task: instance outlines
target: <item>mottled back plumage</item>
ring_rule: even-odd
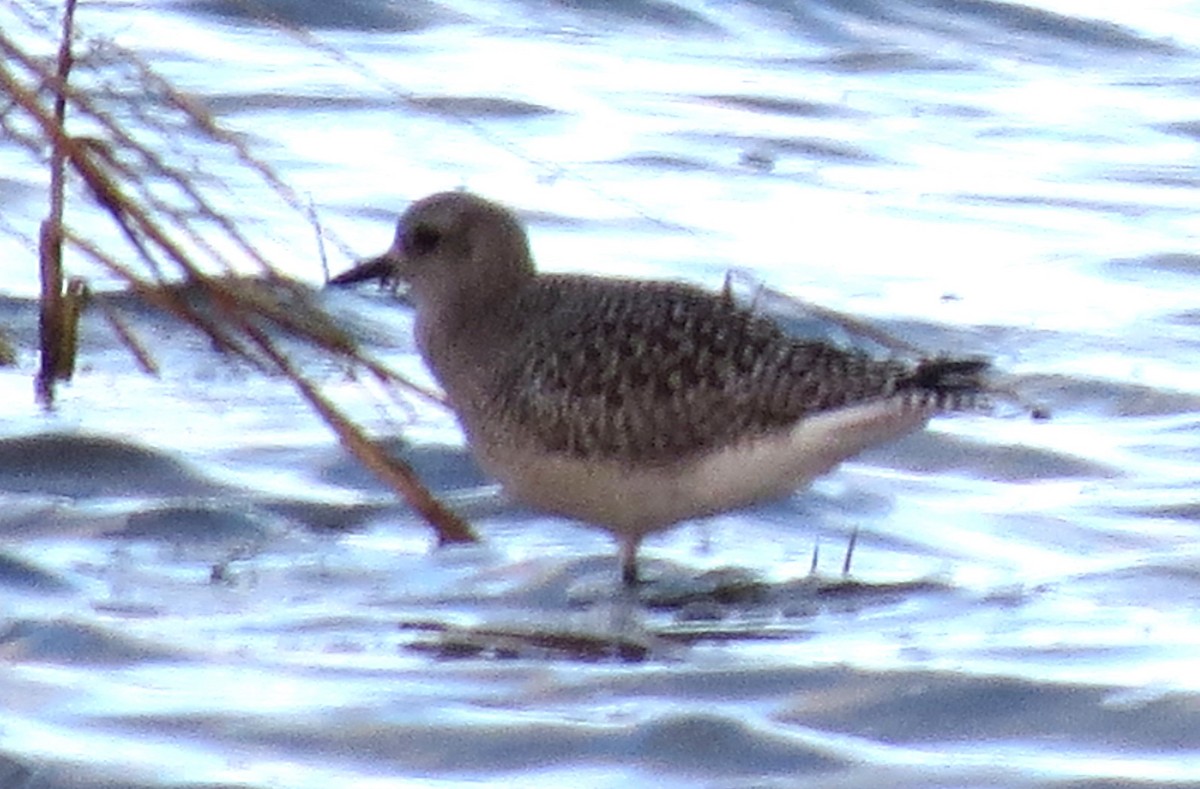
[[[490,417],[553,451],[580,457],[609,457],[632,463],[659,463],[675,461],[780,430],[813,413],[896,395],[906,396],[914,407],[965,408],[973,404],[983,363],[967,362],[960,371],[963,380],[948,386],[937,372],[942,367],[929,361],[922,367],[899,361],[877,361],[864,354],[787,336],[775,323],[734,303],[731,299],[685,285],[544,275],[522,291],[513,304],[506,333],[511,340],[486,371],[490,384],[485,407]]]

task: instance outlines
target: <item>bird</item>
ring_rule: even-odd
[[[534,264],[526,231],[511,209],[467,191],[450,191],[418,199],[399,217],[394,243],[383,255],[364,261],[330,280],[333,287],[373,280],[404,286],[415,310],[414,331],[418,351],[444,391],[476,461],[515,501],[605,530],[617,540],[623,585],[639,584],[638,551],[644,538],[683,522],[788,495],[863,450],[921,429],[935,414],[975,409],[987,395],[989,362],[981,358],[878,359],[861,351],[787,334],[776,322],[723,293],[687,283],[539,272]]]

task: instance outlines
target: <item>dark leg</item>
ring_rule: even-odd
[[[620,540],[620,555],[622,583],[629,588],[638,584],[637,553],[641,538],[640,536],[622,536]]]

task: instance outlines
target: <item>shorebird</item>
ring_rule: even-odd
[[[375,279],[405,284],[415,307],[415,334],[419,352],[446,393],[476,460],[514,498],[533,507],[602,528],[618,540],[623,582],[636,584],[638,547],[646,536],[686,520],[789,494],[862,450],[919,429],[936,413],[972,408],[985,395],[987,362],[977,359],[878,360],[860,352],[787,335],[777,324],[723,294],[680,283],[537,272],[524,228],[510,210],[473,194],[447,191],[417,201],[400,217],[394,243],[382,256],[364,262],[331,280],[334,286]]]

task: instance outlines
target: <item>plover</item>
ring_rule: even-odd
[[[919,429],[937,412],[973,408],[985,393],[987,362],[977,359],[877,360],[863,353],[790,336],[768,318],[740,305],[729,295],[678,283],[536,272],[523,226],[508,209],[467,192],[446,192],[417,201],[400,218],[394,244],[383,256],[364,262],[330,281],[337,286],[375,278],[404,283],[415,306],[415,332],[419,351],[448,396],[476,460],[512,497],[533,507],[603,528],[618,540],[623,582],[637,583],[637,552],[644,537],[680,522],[788,494],[862,450]]]

